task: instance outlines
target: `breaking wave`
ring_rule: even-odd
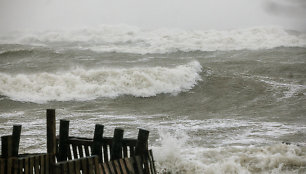
[[[89,28],[70,30],[68,31],[36,32],[29,34],[22,33],[13,37],[0,37],[0,43],[17,43],[35,45],[43,45],[52,46],[56,45],[61,48],[92,50],[98,52],[119,52],[143,54],[152,53],[166,53],[180,51],[186,52],[193,51],[214,51],[219,50],[223,51],[232,50],[240,50],[247,49],[251,50],[268,49],[279,47],[306,47],[306,33],[291,32],[278,27],[257,27],[245,29],[238,29],[221,31],[215,30],[191,30],[169,29],[164,29],[146,30],[135,27],[122,25],[123,26],[103,26],[95,28]]]
[[[122,95],[130,95],[138,97],[148,97],[163,93],[175,94],[192,89],[201,78],[199,73],[202,71],[202,67],[199,62],[194,61],[187,64],[170,68],[168,67],[148,67],[126,68],[108,68],[92,69],[88,70],[83,68],[77,68],[64,72],[49,73],[45,72],[32,74],[21,74],[11,75],[13,74],[0,73],[0,94],[8,97],[14,100],[21,101],[27,101],[39,103],[43,103],[49,101],[90,100],[102,97],[116,97]]]
[[[161,131],[160,136],[161,134],[160,146],[153,147],[153,150],[156,161],[157,169],[164,174],[173,173],[200,174],[204,173],[211,174],[230,173],[249,174],[254,173],[265,174],[272,173],[277,174],[298,173],[302,173],[306,172],[306,148],[302,146],[283,144],[278,144],[262,146],[232,146],[208,148],[204,147],[193,147],[185,142],[190,138],[186,135],[182,135],[179,137],[175,137],[167,132]]]

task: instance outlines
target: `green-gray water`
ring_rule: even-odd
[[[111,136],[115,127],[125,128],[125,137],[135,137],[138,128],[144,128],[150,131],[150,145],[154,152],[158,169],[177,173],[306,173],[306,161],[306,35],[301,33],[291,33],[278,28],[255,28],[246,30],[222,31],[184,31],[178,32],[144,31],[131,28],[117,28],[116,33],[106,33],[110,30],[83,30],[71,32],[51,32],[25,35],[21,34],[0,37],[0,135],[9,134],[13,124],[22,124],[21,152],[45,151],[45,108],[57,108],[57,120],[64,118],[71,120],[71,134],[81,136],[93,136],[94,123],[105,124],[106,136]],[[288,145],[281,142],[292,143]]]

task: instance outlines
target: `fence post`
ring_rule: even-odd
[[[111,153],[111,160],[114,160],[122,158],[122,143],[124,131],[125,130],[118,128],[117,127],[114,131],[114,135],[112,144]]]
[[[136,157],[137,155],[141,156],[145,155],[146,152],[147,154],[148,147],[148,143],[149,131],[143,129],[139,129],[138,137],[135,149],[135,153]]]
[[[11,157],[12,155],[12,136],[10,135],[6,135],[8,136],[2,136],[1,139],[2,144],[1,149],[2,153],[2,157],[7,158]]]
[[[59,146],[58,161],[66,161],[68,156],[69,144],[68,145],[69,133],[69,120],[60,120],[60,129],[59,142]]]
[[[98,155],[99,162],[102,162],[102,148],[101,143],[103,140],[103,136],[104,126],[99,124],[96,124],[95,127],[93,142],[92,149],[92,154],[94,155]]]
[[[56,143],[56,122],[55,109],[47,109],[46,111],[47,129],[47,153],[51,155],[50,159],[49,160],[49,172],[52,174],[55,172],[54,165],[55,167],[55,158],[57,146]]]
[[[13,125],[12,141],[12,156],[18,157],[16,156],[18,156],[19,146],[20,140],[21,130],[22,126],[20,125]]]
[[[47,153],[54,154],[56,154],[56,122],[55,113],[55,109],[48,109],[46,110],[47,128]]]
[[[148,163],[148,143],[149,131],[143,129],[139,129],[137,141],[135,149],[135,156],[139,156],[143,165],[143,172],[146,173],[150,173],[150,171]]]

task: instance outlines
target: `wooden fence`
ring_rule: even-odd
[[[69,136],[69,120],[60,120],[60,125],[59,136],[56,136],[56,130],[55,109],[47,109],[47,153],[43,154],[18,154],[19,145],[21,130],[21,125],[14,125],[12,135],[1,137],[2,145],[2,154],[0,158],[0,174],[63,174],[70,174],[74,173],[87,174],[154,174],[156,173],[152,151],[148,149],[148,140],[149,132],[140,128],[137,139],[123,138],[124,130],[119,128],[114,129],[114,137],[103,137],[104,126],[96,124],[93,138],[75,137]]]
[[[100,165],[98,161],[98,157],[96,156],[89,156],[87,157],[81,158],[74,160],[65,161],[56,163],[55,166],[55,172],[52,173],[61,174],[81,174],[79,173],[86,174],[102,174]]]
[[[39,174],[49,174],[50,172],[50,162],[54,157],[54,155],[44,154],[31,154],[29,155],[19,155],[18,157],[0,158],[0,173],[3,174]]]

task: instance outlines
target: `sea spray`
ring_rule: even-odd
[[[186,158],[183,153],[185,153],[182,151],[188,151],[188,147],[186,150],[186,142],[188,138],[188,137],[184,132],[180,131],[177,131],[181,133],[179,137],[175,137],[168,132],[164,129],[159,131],[160,136],[160,146],[153,147],[154,156],[155,156],[157,163],[156,162],[157,168],[161,173],[183,173],[192,172],[197,173],[201,171],[197,171],[197,166],[193,165],[190,158]],[[181,162],[184,161],[184,163]]]
[[[279,47],[306,47],[306,33],[291,32],[279,27],[257,27],[242,29],[222,30],[192,30],[170,29],[161,29],[147,30],[136,27],[123,25],[115,26],[102,25],[104,26],[93,28],[84,28],[66,31],[53,31],[26,33],[21,33],[10,36],[0,36],[0,44],[5,43],[31,45],[38,45],[50,47],[54,47],[60,50],[65,49],[70,49],[91,50],[97,52],[110,52],[133,53],[141,54],[154,53],[168,53],[180,51],[186,52],[195,51],[215,51],[242,50],[247,49],[251,50],[268,49]]]
[[[202,67],[199,62],[195,61],[186,64],[173,67],[148,67],[126,68],[106,68],[92,69],[76,68],[63,72],[49,73],[45,72],[30,74],[21,74],[11,75],[13,74],[0,73],[0,94],[8,97],[14,100],[21,101],[28,101],[40,103],[47,102],[47,101],[92,100],[101,97],[108,97],[113,98],[122,95],[132,95],[136,97],[147,97],[156,96],[157,94],[166,93],[175,94],[192,89],[201,79],[200,74],[202,70]]]
[[[156,160],[158,170],[162,173],[181,174],[179,173],[192,174],[199,174],[206,173],[204,174],[237,173],[247,174],[256,173],[264,174],[273,173],[278,173],[282,174],[289,173],[301,173],[306,172],[306,147],[302,146],[283,144],[278,144],[262,146],[259,147],[250,145],[246,147],[240,146],[212,147],[205,147],[205,145],[201,147],[192,145],[188,143],[190,137],[178,130],[179,133],[171,134],[168,131],[164,130],[160,132],[160,146],[154,146],[153,149]]]

